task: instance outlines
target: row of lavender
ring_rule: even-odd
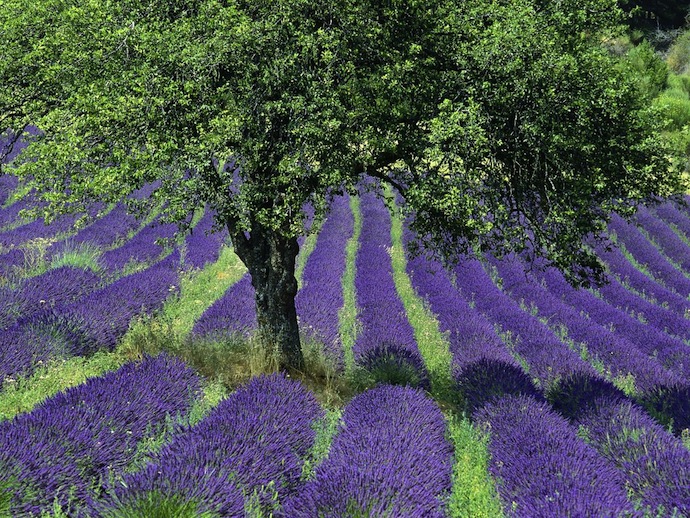
[[[0,380],[28,373],[38,364],[52,358],[89,354],[98,349],[112,349],[136,316],[157,310],[179,285],[179,274],[183,268],[200,267],[217,259],[225,237],[224,233],[208,234],[213,224],[212,214],[207,212],[186,239],[182,249],[175,248],[171,253],[155,242],[157,238],[173,237],[174,227],[151,224],[146,226],[132,238],[101,256],[106,267],[97,272],[71,267],[56,268],[38,276],[15,281],[14,286],[0,287]],[[57,242],[52,247],[59,248],[72,246],[76,243],[88,243],[92,246],[106,247],[124,238],[139,223],[119,205],[105,216],[75,234],[68,244]],[[151,264],[147,269],[118,278],[117,270],[131,260]],[[184,261],[181,260],[180,250],[184,250]]]
[[[453,449],[445,437],[445,422],[439,407],[419,390],[394,386],[382,386],[357,396],[347,405],[328,457],[309,481],[302,478],[302,467],[315,442],[315,423],[325,415],[312,393],[282,374],[257,378],[240,388],[196,424],[186,424],[191,407],[199,398],[200,381],[192,371],[177,360],[162,355],[131,364],[50,398],[32,411],[0,425],[0,502],[4,500],[11,516],[36,516],[53,511],[57,503],[69,516],[145,516],[161,508],[188,512],[184,515],[241,516],[251,507],[285,517],[340,516],[443,516],[450,485]],[[147,451],[142,442],[162,436],[165,445],[157,451]]]
[[[491,315],[494,323],[499,322],[505,330],[510,331],[516,336],[520,337],[513,346],[512,354],[509,354],[502,359],[508,361],[504,363],[513,363],[513,367],[519,368],[523,365],[530,366],[530,375],[534,369],[534,376],[538,382],[538,387],[533,386],[528,378],[518,379],[520,376],[514,376],[516,385],[531,386],[531,389],[520,390],[519,392],[533,392],[532,396],[539,396],[545,388],[554,385],[556,381],[563,379],[568,379],[568,375],[579,373],[584,376],[591,378],[597,376],[587,362],[577,363],[578,356],[566,353],[567,348],[562,347],[566,344],[560,343],[548,334],[548,330],[540,326],[535,322],[524,323],[519,321],[520,313],[516,313],[517,316],[511,316],[511,311],[515,310],[516,303],[511,306],[500,301],[500,294],[488,297],[484,302],[486,311],[492,310]],[[370,225],[379,230],[377,232],[372,232],[373,238],[369,237],[364,231],[358,260],[372,250],[375,252],[385,251],[385,247],[390,246],[389,237],[386,237],[386,230],[390,236],[390,228],[386,228],[386,222],[383,218],[383,212],[376,216],[375,200],[367,201],[364,208],[364,216],[366,225]],[[394,291],[389,289],[392,284],[392,278],[389,284],[387,280],[379,282],[377,290],[373,300],[377,300],[376,297],[379,293],[387,294],[389,298],[382,297],[378,299],[378,306],[372,303],[372,307],[377,308],[382,304],[390,306],[390,300],[397,300]],[[548,365],[549,355],[552,349],[555,350],[563,363],[554,373],[554,367]],[[358,291],[360,306],[366,308],[366,294],[362,297],[361,293],[366,293],[366,287],[370,284],[360,280],[359,282],[361,287]],[[483,270],[471,270],[471,266],[477,268],[479,265],[470,265],[468,270],[463,273],[470,274],[469,276],[481,274]],[[535,342],[543,341],[543,347],[534,347],[533,343],[526,343],[523,339],[524,335]],[[366,265],[358,265],[358,278],[361,274],[365,280],[367,270]],[[378,254],[375,266],[386,265],[386,258]],[[496,351],[507,351],[499,340],[496,344]],[[472,383],[466,383],[460,387],[466,394],[468,387],[471,387]],[[494,330],[489,326],[479,330],[479,334]],[[667,380],[669,386],[676,384],[677,380],[672,378]],[[396,311],[391,313],[395,319],[395,315],[400,315],[404,317],[404,312]],[[539,415],[549,411],[548,408],[537,411]],[[553,499],[553,495],[546,494],[546,502],[550,501],[549,498]],[[654,424],[649,420],[647,428],[652,429]],[[369,215],[367,204],[374,206]],[[475,307],[479,305],[476,299],[472,301]],[[517,309],[524,314],[524,310],[517,305]],[[469,285],[470,289],[477,286],[477,283]],[[461,278],[462,272],[458,272],[457,278]],[[576,470],[572,473],[577,473],[579,477],[583,476]],[[653,380],[652,374],[650,370],[649,379]],[[475,349],[481,345],[475,342]],[[463,372],[466,374],[471,370],[465,369]],[[511,318],[515,318],[516,322],[511,323]],[[367,322],[367,318],[362,318],[362,322]],[[642,500],[643,505],[651,505]],[[620,373],[625,372],[625,369],[619,369]],[[662,451],[668,451],[668,448],[661,448]],[[366,310],[363,310],[361,314],[366,315]],[[680,476],[679,479],[682,483],[684,479]],[[388,279],[388,275],[384,275],[383,278]],[[516,363],[516,357],[521,361]],[[601,421],[602,426],[607,422]],[[647,448],[649,445],[645,443],[644,447]],[[603,498],[602,502],[609,502]],[[558,452],[558,447],[553,450]],[[675,505],[672,500],[670,505]],[[559,448],[564,447],[560,443]],[[567,332],[571,333],[569,327]],[[476,392],[481,393],[483,389]],[[503,388],[498,389],[499,393]],[[395,327],[400,327],[397,323]],[[488,359],[492,359],[489,354]],[[657,488],[661,485],[657,483]],[[673,488],[673,484],[668,487]],[[476,275],[474,278],[479,279]],[[615,490],[613,493],[618,494]],[[547,469],[545,473],[549,473]],[[557,500],[562,503],[562,500]]]
[[[612,283],[597,293],[572,289],[558,272],[551,270],[530,272],[516,257],[483,265],[475,260],[466,260],[453,273],[453,282],[440,265],[417,259],[408,263],[408,271],[419,294],[426,298],[448,336],[454,361],[454,375],[463,403],[478,424],[485,425],[491,436],[492,471],[509,514],[519,516],[615,516],[648,512],[665,516],[690,513],[690,455],[681,442],[652,419],[637,403],[642,403],[658,417],[671,421],[677,432],[688,427],[687,345],[678,339],[688,329],[681,315],[626,291],[622,284]],[[627,312],[634,306],[663,328],[643,324]],[[626,396],[609,381],[629,382]],[[493,268],[495,280],[487,273]]]
[[[391,221],[389,211],[379,197],[370,192],[361,195],[362,228],[358,250],[355,261],[356,271],[355,281],[356,301],[360,329],[353,348],[355,363],[370,372],[379,380],[406,383],[429,389],[428,374],[416,343],[413,330],[408,320],[394,283],[390,253],[391,244]],[[307,337],[312,336],[324,343],[326,352],[340,368],[344,368],[344,353],[340,336],[338,313],[344,304],[342,278],[345,267],[345,247],[353,232],[353,216],[346,197],[337,197],[333,202],[329,216],[320,230],[315,247],[306,264],[303,277],[303,285],[295,299],[301,328]],[[256,316],[253,302],[254,290],[251,284],[251,276],[247,274],[206,310],[193,328],[193,336],[217,337],[230,333],[250,333],[256,326]]]

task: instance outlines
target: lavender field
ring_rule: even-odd
[[[17,219],[25,200],[15,201],[16,180],[0,176],[0,361],[0,516],[148,517],[152,516],[353,517],[514,516],[521,517],[690,516],[690,208],[671,201],[641,209],[631,223],[615,217],[608,230],[614,247],[596,249],[608,267],[609,282],[597,289],[573,289],[557,271],[526,263],[520,256],[463,260],[451,271],[424,257],[407,258],[404,248],[413,238],[394,206],[369,193],[334,199],[330,214],[301,244],[297,311],[305,343],[317,344],[338,377],[361,380],[341,400],[326,400],[316,386],[282,373],[263,374],[237,386],[211,379],[170,350],[156,355],[127,356],[124,345],[138,324],[154,332],[168,319],[190,345],[249,340],[257,324],[251,280],[234,258],[226,233],[211,233],[213,214],[199,213],[191,234],[171,242],[176,227],[158,222],[155,206],[146,220],[136,220],[121,206],[94,206],[85,225],[75,229],[75,218],[62,218],[50,225]],[[81,380],[60,379],[60,388],[38,388],[53,373],[65,378],[66,366],[84,372]],[[217,290],[193,291],[207,275]],[[189,304],[185,324],[171,312]],[[14,403],[19,394],[32,402]],[[98,361],[98,373],[86,368]]]

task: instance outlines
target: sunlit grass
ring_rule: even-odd
[[[29,411],[46,398],[66,389],[83,383],[89,378],[117,369],[129,359],[121,354],[104,351],[99,351],[89,357],[75,357],[67,359],[54,360],[45,364],[38,366],[31,376],[6,379],[0,395],[0,420],[7,420],[21,413]]]
[[[359,199],[353,195],[350,199],[350,205],[353,215],[354,223],[353,234],[346,244],[346,265],[342,280],[344,305],[338,313],[341,342],[343,346],[344,361],[346,372],[352,372],[354,368],[354,362],[353,347],[357,336],[358,330],[355,284],[355,262],[358,249],[362,225],[362,219]]]
[[[404,305],[408,319],[414,330],[415,339],[421,355],[428,370],[432,386],[432,393],[442,399],[450,400],[450,393],[452,385],[451,376],[451,355],[448,342],[440,331],[438,322],[425,301],[417,295],[406,272],[407,261],[402,241],[403,229],[402,221],[399,216],[393,214],[391,230],[392,244],[391,254],[393,269],[393,276],[397,292]]]
[[[497,518],[503,516],[502,508],[496,490],[495,485],[488,472],[489,457],[488,448],[488,437],[481,433],[465,418],[449,415],[447,417],[448,435],[454,447],[455,453],[452,480],[452,489],[448,506],[448,515],[454,518]]]

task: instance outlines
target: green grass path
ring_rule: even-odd
[[[452,479],[452,488],[447,510],[450,517],[485,518],[495,518],[503,515],[494,482],[488,472],[489,454],[487,448],[487,439],[466,417],[457,415],[453,406],[453,384],[451,374],[451,355],[448,341],[440,331],[438,322],[425,301],[417,295],[406,272],[407,262],[402,240],[403,230],[402,220],[399,214],[393,214],[391,229],[393,274],[397,292],[402,301],[415,334],[418,347],[430,375],[432,396],[438,401],[446,416],[448,437],[454,448],[454,461]]]

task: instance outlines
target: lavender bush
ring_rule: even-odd
[[[661,248],[664,254],[680,266],[687,272],[690,273],[690,248],[665,222],[644,206],[640,206],[635,216],[635,220],[640,227],[644,229],[656,245]]]
[[[671,225],[684,237],[690,239],[690,218],[687,212],[681,209],[678,204],[671,201],[668,201],[653,208],[652,211],[660,218],[667,223]]]
[[[690,294],[690,280],[680,271],[670,264],[654,245],[633,225],[625,221],[619,216],[613,215],[608,228],[617,235],[617,239],[624,244],[628,251],[632,254],[636,261],[643,265],[653,276],[667,287],[675,291],[685,298]]]
[[[128,233],[135,230],[140,222],[132,215],[127,212],[126,206],[122,203],[118,203],[112,210],[94,222],[66,240],[56,243],[47,250],[48,254],[53,257],[65,251],[77,248],[81,245],[88,244],[93,245],[100,249],[107,249],[115,244],[120,240],[126,237]]]
[[[48,271],[41,275],[22,280],[16,289],[0,289],[0,329],[5,328],[20,318],[26,319],[32,315],[48,308],[52,308],[70,303],[95,290],[100,282],[100,277],[91,271],[65,266]]]
[[[73,232],[75,223],[80,217],[84,215],[93,220],[103,208],[102,204],[94,204],[89,207],[85,214],[68,215],[64,215],[57,218],[49,224],[46,224],[42,218],[20,226],[12,230],[0,233],[0,246],[7,248],[11,248],[36,239],[51,239],[56,238],[62,234]]]
[[[608,303],[633,315],[661,331],[684,340],[690,340],[690,321],[672,310],[662,307],[641,297],[622,286],[617,280],[611,279],[609,283],[600,287],[597,291]]]
[[[150,313],[160,308],[167,297],[179,289],[179,252],[176,251],[164,260],[142,271],[121,278],[109,285],[84,297],[73,304],[61,308],[60,313],[75,324],[88,338],[85,342],[74,344],[69,352],[74,355],[85,355],[93,352],[95,348],[113,349],[117,341],[127,330],[132,319],[137,316]]]
[[[0,229],[16,222],[19,222],[19,212],[24,209],[28,209],[34,202],[32,197],[30,194],[18,200],[6,207],[0,208]]]
[[[491,403],[475,414],[476,421],[490,433],[489,451],[491,456],[490,472],[497,479],[497,488],[507,515],[517,517],[593,516],[600,517],[618,517],[634,511],[627,498],[622,474],[593,448],[580,439],[566,420],[551,410],[547,404],[526,396],[507,396],[497,402]]]
[[[208,263],[215,262],[219,257],[221,248],[228,236],[227,230],[219,231],[211,233],[214,222],[214,215],[210,210],[206,210],[205,214],[193,229],[191,234],[185,238],[185,247],[184,262],[186,266],[193,268],[202,268]]]
[[[256,328],[256,313],[254,300],[255,296],[254,288],[251,284],[251,278],[249,274],[245,274],[240,280],[229,288],[225,294],[208,307],[194,325],[192,331],[192,336],[203,336],[212,338],[226,336],[233,333],[239,333],[248,336],[251,331]]]
[[[179,253],[174,253],[166,259],[144,271],[124,277],[105,287],[89,293],[74,302],[44,309],[19,320],[0,335],[0,380],[19,374],[28,375],[37,364],[57,357],[85,356],[99,349],[113,349],[119,339],[128,329],[131,321],[137,316],[150,313],[160,308],[167,297],[178,289]]]
[[[682,316],[690,313],[690,301],[642,272],[629,261],[617,246],[607,249],[600,245],[596,249],[597,254],[609,267],[613,276],[620,282],[663,307],[667,307]]]
[[[362,229],[360,237],[360,246],[356,258],[355,286],[359,320],[362,329],[353,347],[355,362],[374,374],[376,378],[383,381],[414,384],[424,387],[429,387],[428,375],[414,338],[414,332],[407,318],[404,307],[397,293],[393,279],[391,258],[388,251],[391,246],[391,224],[390,215],[383,202],[372,193],[362,194]]]
[[[603,301],[587,290],[577,290],[570,286],[561,274],[552,268],[537,272],[538,276],[555,296],[561,298],[579,311],[584,311],[592,321],[609,328],[613,328],[618,336],[626,339],[644,354],[659,361],[662,366],[681,377],[685,381],[690,380],[690,350],[682,341],[641,322],[627,313],[616,308]]]
[[[312,336],[324,343],[327,355],[342,369],[344,365],[342,345],[339,334],[339,324],[338,313],[344,302],[342,290],[342,276],[345,270],[345,251],[346,243],[353,233],[354,218],[349,207],[349,196],[334,198],[328,218],[324,223],[319,233],[315,248],[309,257],[304,269],[302,286],[295,299],[297,312],[301,328],[307,336]]]
[[[162,224],[158,221],[154,221],[146,226],[131,239],[122,246],[110,251],[104,253],[101,257],[101,262],[109,272],[115,273],[121,270],[130,262],[149,263],[154,261],[159,258],[164,251],[164,246],[155,242],[160,239],[170,239],[174,238],[177,231],[177,226],[173,224]]]
[[[170,417],[186,413],[201,388],[197,376],[179,360],[162,355],[156,358],[147,358],[139,363],[130,363],[115,371],[48,398],[29,413],[0,424],[0,486],[11,495],[10,510],[13,516],[39,515],[52,510],[56,500],[68,515],[76,516],[98,496],[111,476],[122,472],[133,460],[140,441],[161,431]]]
[[[303,459],[314,441],[315,433],[311,425],[325,414],[312,393],[299,383],[289,379],[283,373],[254,378],[224,401],[199,423],[177,436],[157,454],[155,462],[140,472],[128,475],[111,489],[109,497],[96,506],[104,516],[109,516],[110,510],[129,506],[148,493],[155,491],[167,497],[175,496],[194,501],[200,511],[218,513],[224,516],[241,516],[245,500],[258,502],[264,509],[273,509],[276,498],[279,502],[299,489]],[[211,481],[207,486],[199,481]]]
[[[577,419],[577,424],[584,428],[583,432],[588,442],[624,474],[626,486],[639,507],[653,516],[687,516],[690,512],[690,453],[679,440],[671,435],[633,403],[604,397],[593,400],[588,411]]]
[[[407,272],[418,295],[426,300],[439,322],[440,330],[446,334],[452,356],[452,370],[458,394],[465,411],[472,413],[487,402],[507,394],[526,394],[539,397],[539,393],[528,376],[509,352],[489,321],[470,304],[453,285],[447,272],[439,262],[428,260],[423,255],[409,259],[407,266]],[[405,244],[409,243],[413,238],[410,232],[406,231],[404,235]]]
[[[547,320],[550,326],[563,329],[574,342],[576,347],[582,348],[590,362],[599,362],[614,378],[634,375],[635,387],[644,393],[659,385],[671,386],[682,380],[679,376],[662,367],[660,363],[636,348],[634,344],[610,329],[592,320],[582,313],[583,305],[572,306],[566,302],[567,298],[551,292],[532,275],[527,272],[527,266],[514,256],[509,256],[500,261],[492,261],[503,278],[504,291],[512,296],[514,300],[521,301],[528,306],[536,309],[539,317]]]
[[[8,174],[0,175],[0,207],[4,204],[10,195],[18,185],[18,178],[14,176]],[[2,154],[2,150],[0,150],[0,155]]]
[[[293,518],[323,516],[347,518],[352,516],[377,518],[432,517],[444,517],[444,500],[450,492],[452,464],[452,447],[446,439],[444,418],[436,404],[419,390],[406,387],[383,385],[356,396],[344,410],[341,427],[333,442],[328,458],[316,470],[315,477],[295,496],[284,503],[281,516]]]
[[[536,318],[522,308],[498,287],[494,283],[479,261],[470,258],[455,269],[457,285],[465,297],[474,301],[477,309],[483,313],[494,323],[499,325],[504,332],[510,333],[509,340],[510,347],[529,365],[529,375],[539,380],[541,387],[545,388],[556,379],[570,375],[575,372],[585,372],[596,376],[594,369],[556,337],[552,331]]]

